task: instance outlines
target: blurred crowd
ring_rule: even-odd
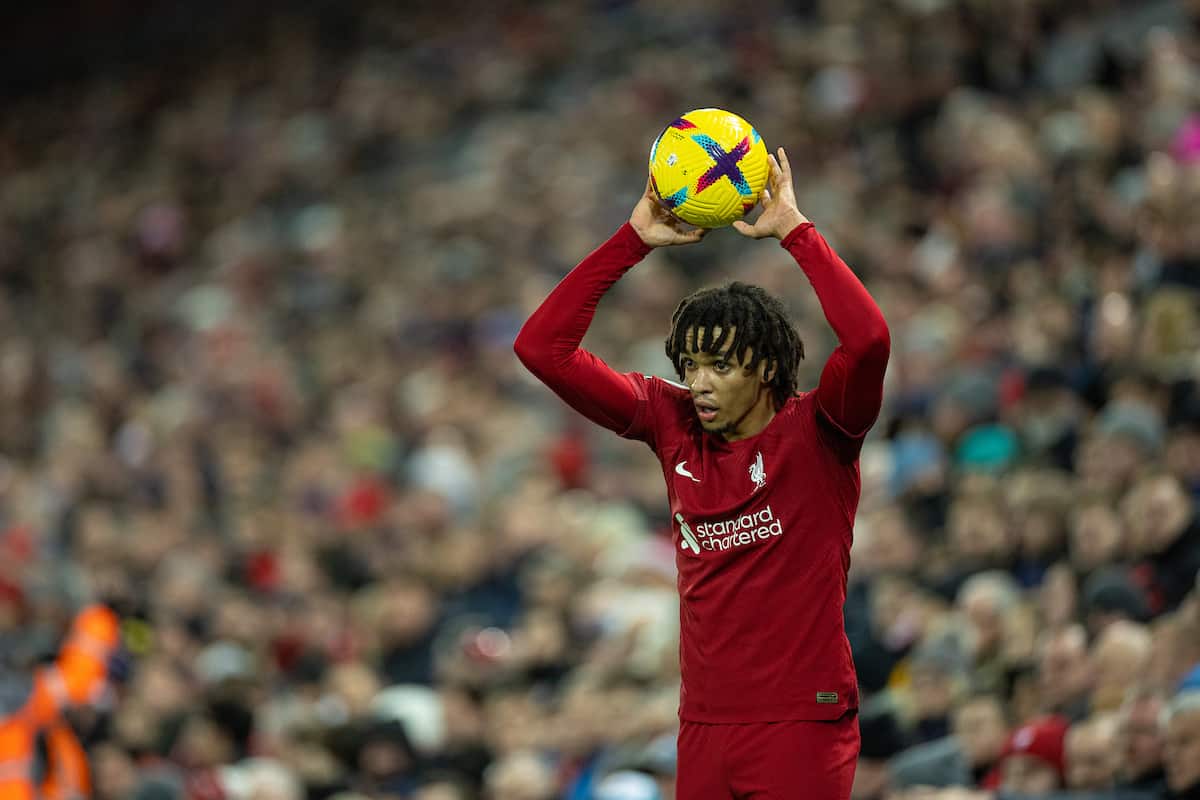
[[[447,2],[360,5],[329,21],[320,14],[279,14],[255,38],[153,69],[104,70],[8,104],[0,115],[0,696],[13,703],[80,603],[98,598],[120,611],[131,668],[79,722],[91,759],[96,800],[668,800],[673,796],[678,617],[665,491],[652,453],[588,425],[520,368],[510,346],[522,321],[563,274],[625,219],[643,188],[649,142],[681,111],[711,105],[735,110],[791,155],[800,207],[864,279],[891,324],[893,347],[882,415],[865,447],[846,620],[864,693],[856,798],[974,798],[1055,794],[1200,797],[1200,3],[1162,0],[923,0]],[[698,246],[654,252],[607,296],[585,344],[619,369],[671,376],[661,345],[676,301],[694,288],[736,276],[779,293],[795,315],[809,355],[801,382],[811,387],[834,342],[807,282],[781,250],[721,231]]]

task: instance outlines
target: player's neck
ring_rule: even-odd
[[[731,428],[718,435],[726,441],[731,443],[755,436],[762,432],[773,419],[777,412],[772,393],[764,390],[759,396],[755,403],[739,418]]]

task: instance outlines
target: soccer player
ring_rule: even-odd
[[[514,347],[526,367],[581,414],[622,436],[648,443],[660,460],[667,485],[676,545],[681,622],[681,693],[677,775],[678,800],[781,799],[843,800],[849,797],[859,747],[857,682],[842,619],[853,522],[860,494],[859,450],[880,409],[890,341],[885,319],[862,284],[796,207],[789,161],[781,147],[762,198],[763,211],[753,225],[739,220],[733,227],[749,238],[776,237],[805,272],[839,341],[813,391],[797,390],[797,372],[804,348],[780,301],[759,287],[736,282],[690,294],[675,309],[665,347],[682,383],[614,370],[580,346],[602,294],[655,247],[700,242],[706,231],[688,229],[661,206],[649,184],[625,225],[567,275],[523,326]]]

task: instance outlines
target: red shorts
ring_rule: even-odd
[[[794,721],[740,724],[711,724],[683,721],[679,733],[676,778],[676,800],[847,800],[850,796],[860,744],[857,711],[850,711],[836,721]]]

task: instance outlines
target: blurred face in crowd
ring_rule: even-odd
[[[1000,597],[989,587],[983,586],[965,594],[960,601],[962,611],[971,628],[974,652],[977,659],[989,656],[999,649],[1003,639],[1005,622]]]
[[[860,756],[856,766],[851,791],[851,800],[875,800],[881,797],[886,788],[889,779],[888,762],[883,759],[864,758]]]
[[[566,661],[568,657],[569,634],[561,615],[552,610],[543,608],[533,608],[523,618],[519,626],[513,633],[513,646],[515,659],[528,666],[551,665]]]
[[[691,391],[696,412],[703,428],[707,432],[722,435],[732,441],[757,432],[770,420],[775,411],[773,397],[767,382],[767,363],[762,362],[752,371],[732,354],[706,353],[699,350],[696,343],[703,340],[707,329],[699,329],[688,334],[686,349],[680,356],[684,382]],[[745,364],[752,360],[752,351],[747,350],[744,359]],[[727,342],[737,333],[731,328]],[[722,329],[716,328],[714,335],[719,337]]]
[[[372,700],[382,687],[378,675],[366,664],[360,661],[353,661],[335,665],[325,676],[326,697],[333,699],[352,717],[358,717],[366,714]]]
[[[164,659],[145,661],[140,664],[134,682],[134,689],[139,697],[143,699],[151,710],[161,715],[174,713],[186,707],[190,700],[189,691],[178,668]]]
[[[1177,792],[1197,787],[1200,783],[1200,704],[1187,710],[1175,713],[1166,726],[1164,745],[1164,762],[1168,786],[1172,791]]]
[[[408,750],[400,741],[389,737],[379,736],[364,744],[359,753],[357,765],[360,772],[381,783],[389,782],[404,774],[412,768],[412,759]]]
[[[1085,632],[1081,626],[1072,625],[1047,635],[1042,644],[1038,667],[1039,683],[1045,708],[1054,711],[1062,710],[1086,696],[1090,688],[1091,678]]]
[[[436,615],[435,598],[431,588],[421,581],[410,579],[400,579],[389,583],[381,597],[380,615],[377,620],[385,642],[394,645],[408,644],[416,640],[428,630]]]
[[[1048,569],[1038,593],[1038,600],[1045,628],[1060,628],[1070,624],[1073,620],[1077,609],[1079,592],[1076,577],[1070,566],[1061,562]]]
[[[1130,534],[1130,545],[1135,555],[1148,555],[1160,553],[1177,539],[1189,523],[1193,514],[1192,500],[1175,477],[1168,475],[1158,475],[1140,481],[1122,502],[1122,509]]]
[[[871,623],[876,636],[887,646],[894,649],[906,646],[920,636],[925,623],[926,609],[920,593],[912,583],[902,578],[884,577],[874,582],[871,597]]]
[[[188,718],[175,745],[173,756],[189,767],[213,767],[227,763],[234,757],[233,744],[211,718],[197,714]]]
[[[1011,544],[1002,512],[997,504],[977,499],[958,501],[951,507],[947,524],[951,546],[955,554],[971,563],[992,563],[1002,559],[1011,549]]]
[[[470,796],[462,786],[456,783],[448,781],[439,781],[422,786],[413,796],[413,800],[469,800]]]
[[[912,672],[912,695],[914,716],[918,719],[941,719],[948,715],[960,682],[956,674],[952,671],[935,664],[914,665]]]
[[[1074,725],[1068,730],[1065,741],[1065,754],[1068,788],[1079,791],[1090,790],[1097,791],[1109,788],[1113,782],[1117,765],[1117,752],[1114,746],[1116,739],[1116,720],[1111,717],[1103,717]]]
[[[1163,747],[1163,733],[1160,724],[1160,716],[1163,704],[1161,696],[1153,694],[1132,697],[1121,709],[1118,724],[1118,747],[1120,771],[1125,780],[1132,781],[1154,772],[1162,767]]]
[[[1151,686],[1167,691],[1173,690],[1184,677],[1200,660],[1200,625],[1194,625],[1182,612],[1189,604],[1185,603],[1178,613],[1161,617],[1153,621],[1151,654],[1147,668],[1147,677]]]
[[[459,688],[449,687],[440,692],[443,711],[447,742],[458,744],[474,743],[480,740],[483,734],[483,716],[479,705],[469,693]]]
[[[460,530],[446,535],[438,544],[437,557],[431,566],[435,580],[443,589],[457,589],[473,585],[485,575],[490,565],[491,548],[484,542],[480,533],[473,530]]]
[[[1126,295],[1118,292],[1108,292],[1101,302],[1099,312],[1093,316],[1091,328],[1088,333],[1091,348],[1101,360],[1109,361],[1129,356],[1134,347],[1137,325],[1135,310]]]
[[[863,518],[864,532],[860,538],[856,529],[855,544],[855,562],[865,573],[874,574],[885,572],[909,573],[920,562],[921,544],[902,512],[895,508],[888,507]]]
[[[1094,503],[1078,509],[1071,518],[1069,530],[1069,544],[1071,560],[1076,569],[1086,572],[1117,560],[1123,547],[1123,527],[1121,519],[1115,510],[1104,504]]]
[[[1083,440],[1079,447],[1076,460],[1081,486],[1086,489],[1104,492],[1120,492],[1127,486],[1138,469],[1144,463],[1145,457],[1137,443],[1124,436],[1095,433]]]
[[[246,644],[254,644],[260,640],[265,615],[264,608],[239,592],[230,592],[220,599],[212,632],[218,636]]]
[[[568,562],[535,561],[521,573],[521,587],[531,606],[562,609],[566,607],[575,592],[578,579]]]
[[[1064,534],[1062,514],[1057,507],[1050,504],[1042,504],[1020,511],[1013,522],[1019,532],[1021,551],[1025,557],[1036,560],[1050,561],[1051,556],[1062,549]]]
[[[95,791],[97,800],[120,800],[132,796],[138,781],[138,769],[127,752],[112,744],[101,743],[92,750],[91,765]]]
[[[108,505],[92,504],[80,511],[76,526],[74,543],[76,559],[85,564],[111,559],[119,550],[121,539],[114,513]]]
[[[1116,710],[1120,705],[1129,687],[1135,684],[1146,668],[1151,652],[1152,642],[1150,633],[1146,627],[1139,624],[1122,620],[1114,622],[1104,629],[1094,647],[1091,659],[1093,676],[1092,705],[1093,710]]]
[[[1185,430],[1176,432],[1168,441],[1165,459],[1168,469],[1174,474],[1179,476],[1190,485],[1200,484],[1200,430]]]
[[[1034,451],[1043,450],[1053,444],[1068,432],[1075,424],[1079,417],[1077,407],[1078,403],[1074,395],[1064,387],[1034,389],[1028,393],[1019,406],[1020,412],[1018,423],[1022,437]]]
[[[961,705],[952,717],[952,733],[959,741],[970,765],[974,768],[994,763],[1002,751],[1008,731],[1002,707],[998,699],[989,695],[970,699]]]
[[[1002,657],[1005,663],[1025,665],[1032,664],[1035,659],[1038,636],[1042,622],[1038,615],[1038,608],[1033,603],[1023,603],[1014,607],[1004,618],[1004,636],[1002,644]]]
[[[547,763],[531,752],[518,752],[503,758],[492,765],[485,774],[485,797],[489,800],[551,800],[555,795],[554,778]]]
[[[296,740],[285,745],[278,751],[281,758],[300,780],[309,785],[333,785],[345,776],[343,762],[327,748],[315,741]]]
[[[148,706],[145,702],[134,697],[129,697],[123,701],[117,709],[113,721],[113,728],[117,740],[124,749],[136,752],[146,752],[154,750],[159,744],[159,730],[161,719]]]
[[[581,684],[570,689],[563,698],[559,712],[553,720],[557,730],[553,740],[563,751],[583,755],[599,747],[610,732],[606,726],[612,710],[606,706],[606,693],[600,687]]]
[[[1011,697],[1006,707],[1009,719],[1020,720],[1032,719],[1042,713],[1043,707],[1037,674],[1033,668],[1025,668],[1017,671],[1013,678]]]
[[[1005,792],[1034,795],[1050,792],[1060,788],[1060,779],[1054,766],[1040,758],[1025,754],[1017,754],[1006,757],[1001,768],[1001,790]]]
[[[484,733],[489,749],[499,754],[509,754],[534,747],[546,724],[545,714],[537,706],[528,695],[517,691],[488,696],[484,713]]]

